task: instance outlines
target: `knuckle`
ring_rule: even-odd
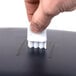
[[[34,32],[38,33],[42,31],[43,27],[43,26],[39,24],[34,22],[35,23],[31,23],[31,30]]]

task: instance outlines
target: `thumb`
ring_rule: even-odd
[[[33,32],[38,33],[42,32],[45,28],[46,30],[46,28],[50,22],[50,21],[52,17],[49,15],[45,14],[41,6],[39,5],[38,9],[37,9],[32,18],[30,27]]]

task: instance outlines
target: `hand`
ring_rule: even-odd
[[[36,33],[42,32],[49,24],[52,18],[57,15],[61,12],[74,10],[76,7],[76,0],[25,0],[25,6],[26,4],[28,18],[31,23],[31,25],[30,26],[32,31]]]

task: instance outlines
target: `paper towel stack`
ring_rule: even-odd
[[[31,47],[37,48],[44,49],[42,48],[47,49],[46,45],[47,43],[46,44],[47,40],[47,34],[45,29],[43,32],[39,33],[33,33],[30,29],[30,27],[28,27],[27,35],[28,45],[29,48],[33,48]]]

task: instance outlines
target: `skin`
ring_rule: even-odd
[[[31,30],[35,33],[39,33],[43,31],[45,29],[46,29],[49,24],[54,16],[55,16],[62,12],[67,11],[71,11],[75,9],[76,9],[76,0],[25,0],[25,4],[27,11],[28,18],[31,23],[30,26]]]

